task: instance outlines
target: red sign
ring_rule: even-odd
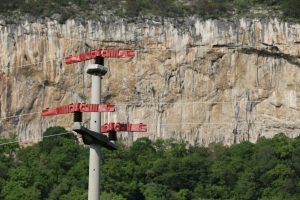
[[[54,108],[47,108],[42,110],[42,116],[49,116],[63,114],[71,113],[76,112],[114,112],[115,110],[115,106],[111,104],[96,104],[78,103],[72,103],[72,104],[61,106]]]
[[[67,56],[65,62],[67,63],[65,64],[70,64],[80,62],[87,60],[93,59],[97,57],[101,57],[120,58],[133,57],[135,56],[135,52],[132,50],[123,50],[105,49],[98,49],[85,53],[77,55],[71,55]]]
[[[101,132],[104,133],[111,131],[119,131],[136,132],[146,132],[147,130],[147,125],[142,123],[138,124],[122,123],[106,123],[101,126]]]

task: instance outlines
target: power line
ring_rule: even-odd
[[[23,116],[31,115],[40,113],[42,112],[30,112],[32,113],[27,113],[16,115],[6,117],[0,118],[0,121],[4,120],[18,117]]]
[[[146,124],[150,126],[155,126],[159,125],[161,126],[176,125],[180,126],[181,125],[217,125],[227,125],[244,124],[263,124],[267,125],[266,122],[256,122],[253,120],[252,120],[248,122],[244,120],[245,121],[241,121],[223,122],[181,122],[175,123],[177,122],[171,123],[154,123]],[[281,122],[283,124],[294,125],[299,125],[299,123],[295,122],[293,124],[288,122]],[[279,123],[281,123],[277,121],[276,120],[277,124]]]
[[[241,123],[249,124],[249,122],[243,121],[245,122],[240,121],[239,122],[225,123],[219,122],[221,123],[207,122],[208,123],[202,122],[196,123],[186,122],[170,123],[154,124],[156,123],[147,124],[150,126],[159,125],[159,126],[176,125],[210,125],[208,126],[215,125],[234,125],[236,123],[243,124]],[[55,134],[44,136],[41,138],[48,138],[57,136],[64,135],[71,133],[74,133],[71,131],[63,133]],[[16,140],[14,141],[4,143],[0,143],[0,146],[11,144],[18,143],[20,142]],[[265,124],[267,123],[261,122],[253,122],[253,124]],[[295,125],[297,124],[293,124],[291,125]]]
[[[49,62],[58,60],[62,60],[66,58],[67,57],[59,57],[61,58],[57,58],[49,59],[47,60],[34,63],[21,65],[10,67],[5,66],[1,66],[0,69],[11,69],[18,68],[27,67],[39,64],[41,64]],[[199,46],[193,47],[188,47],[186,46],[182,47],[182,49],[189,49],[194,48],[209,49],[220,48],[235,49],[239,49],[250,48],[254,46],[246,45],[236,45],[238,46],[228,47],[224,46],[208,47]],[[149,50],[152,51],[156,51],[154,50],[161,51],[180,51],[181,48],[143,48],[139,48],[135,49],[131,49],[137,52],[141,52]],[[281,44],[277,45],[274,46],[294,46],[292,45],[284,45]],[[262,46],[260,47],[264,47],[266,46]],[[83,40],[80,41],[84,42]],[[110,46],[108,49],[111,48]],[[300,45],[300,44],[296,44],[299,45]],[[207,45],[209,45],[208,43]],[[255,47],[257,47],[256,45]]]
[[[235,125],[233,124],[237,122],[227,123],[216,123],[210,122],[204,123],[198,122],[200,123],[192,123],[180,122],[178,123],[166,123],[158,124],[152,123],[147,125],[151,126],[158,125],[160,126],[175,125],[208,125],[210,126],[213,125]],[[71,131],[68,132],[55,134],[44,136],[41,138],[48,138],[57,136],[64,135],[71,133],[74,133]],[[4,146],[5,145],[18,143],[20,142],[16,140],[14,141],[4,143],[0,143],[0,146]],[[265,124],[267,123],[261,122],[253,122],[253,124]],[[248,124],[249,122],[244,121],[244,122],[239,121],[238,124],[244,123]],[[293,125],[295,125],[294,123]]]
[[[121,103],[110,103],[112,104],[122,106],[139,106],[144,105],[142,106],[149,105],[166,105],[183,104],[227,104],[243,102],[246,103],[248,102],[253,103],[261,103],[265,101],[194,101],[188,102],[188,101],[186,102],[162,102],[144,103],[125,103],[127,102]]]
[[[117,41],[111,41],[107,42],[100,39],[92,38],[88,35],[92,35],[95,33],[84,33],[80,34],[80,33],[68,36],[64,36],[51,34],[45,35],[41,34],[38,32],[34,32],[27,34],[24,36],[34,35],[42,37],[53,37],[61,39],[78,41],[82,42],[91,41],[96,41],[104,43],[113,43]],[[207,42],[212,42],[213,39],[223,39],[227,41],[234,41],[238,40],[234,36],[230,37],[225,36],[221,35],[223,36],[214,36]],[[278,44],[273,46],[281,47],[280,46],[284,47],[289,46],[299,46],[300,44],[296,43],[291,43],[293,44]],[[251,47],[248,45],[237,45],[240,47]],[[87,36],[83,38],[76,38],[73,36]],[[152,48],[150,49],[157,50],[162,50],[164,49],[158,48]],[[174,49],[169,48],[165,50],[177,50],[179,49]],[[197,46],[195,47],[199,47],[203,48],[203,46]],[[266,45],[262,45],[262,47],[266,47]],[[137,51],[139,51],[139,49],[134,49]],[[196,48],[194,47],[187,47],[190,48]],[[122,42],[126,43],[126,40]],[[223,47],[224,49],[224,45],[219,47]],[[207,47],[207,49],[212,49],[208,47]],[[209,45],[211,44],[207,44],[205,45]],[[257,45],[254,46],[257,47]],[[19,37],[21,36],[16,36]]]
[[[18,143],[18,141],[13,141],[5,143],[0,143],[0,146],[2,146],[10,144]]]
[[[183,102],[162,102],[144,103],[125,103],[127,102],[121,103],[116,103],[112,102],[111,104],[118,106],[155,106],[160,105],[158,106],[169,105],[174,105],[179,104],[177,105],[195,104],[228,104],[243,103],[271,103],[270,101],[268,102],[267,100],[265,101],[249,101],[245,100],[247,101],[201,101]],[[290,102],[287,100],[280,100],[280,102]]]
[[[195,104],[225,104],[244,103],[269,103],[271,102],[263,101],[196,101],[192,102],[162,102],[144,103],[110,103],[116,106],[148,106],[167,105],[174,105],[179,104],[177,105]],[[27,113],[16,115],[0,118],[0,121],[12,118],[16,118],[17,117],[30,115],[37,114],[41,114],[41,112],[29,112],[31,113]],[[279,102],[290,102],[287,100],[282,100]]]
[[[70,133],[74,133],[71,131],[63,133],[49,135],[41,137],[43,138],[47,138],[56,136],[65,135]]]
[[[49,135],[41,137],[44,138],[55,137],[56,136],[65,135],[70,133],[74,133],[71,131],[63,133]],[[0,143],[0,146],[4,146],[5,145],[19,143],[19,141],[17,140],[13,141],[4,143]]]
[[[7,69],[7,70],[12,69],[27,67],[29,67],[35,65],[41,64],[53,61],[60,60],[65,58],[67,57],[62,57],[64,58],[57,58],[49,59],[47,60],[34,63],[27,64],[14,66],[10,67],[6,66],[2,66],[1,65],[0,70]]]
[[[67,57],[60,57],[62,58],[57,58],[49,59],[45,61],[41,61],[39,62],[27,64],[14,66],[10,67],[6,66],[0,66],[0,70],[7,69],[7,70],[11,69],[22,68],[29,67],[31,66],[45,63],[58,60],[62,60],[66,58]],[[151,51],[156,50],[161,52],[162,51],[179,51],[178,49],[174,49],[168,48],[164,49],[160,48],[145,48],[143,49],[132,49],[135,51],[140,52],[149,50]],[[238,47],[234,47],[234,49],[238,49],[251,48],[251,46],[246,46],[244,47],[240,46]],[[210,47],[206,48],[201,47],[201,49],[214,49],[214,47]],[[231,49],[231,47],[216,47],[219,48],[224,48]],[[196,48],[194,47],[188,47],[191,48]]]

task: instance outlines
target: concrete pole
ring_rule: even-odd
[[[100,145],[96,144],[91,144],[90,146],[89,167],[89,175],[88,196],[88,200],[99,200],[100,198],[100,149]],[[92,80],[91,99],[91,103],[96,104],[100,104],[101,102],[101,77],[96,75],[92,75]],[[91,114],[90,125],[90,129],[93,131],[100,133],[101,117],[101,113],[93,112]]]

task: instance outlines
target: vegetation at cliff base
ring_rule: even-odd
[[[208,147],[188,147],[184,142],[166,141],[160,140],[154,141],[144,138],[138,140],[130,147],[126,147],[120,144],[120,149],[112,152],[102,148],[101,200],[122,200],[126,199],[135,200],[158,200],[237,199],[300,199],[300,137],[293,139],[288,138],[281,133],[270,139],[260,138],[256,144],[245,142],[227,147],[217,144],[212,144]],[[44,141],[30,147],[22,148],[15,144],[0,146],[0,199],[11,200],[21,199],[26,200],[44,199],[51,200],[57,199],[66,200],[82,200],[87,199],[88,171],[88,148],[78,145],[73,135],[69,134],[50,138],[44,138]],[[47,130],[44,135],[49,135],[66,132],[63,128],[55,127]]]
[[[300,19],[300,0],[123,0],[125,1],[113,0],[108,1],[104,0],[54,0],[50,1],[46,0],[2,0],[0,6],[0,14],[9,16],[13,13],[13,16],[28,14],[35,17],[51,17],[59,20],[63,22],[67,19],[76,17],[96,19],[100,16],[109,14],[126,17],[127,16],[132,17],[150,15],[169,17],[181,17],[195,15],[204,18],[219,18],[224,17],[228,18],[238,16],[261,17],[280,17],[286,19]]]

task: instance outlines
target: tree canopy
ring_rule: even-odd
[[[101,184],[101,200],[122,200],[126,199],[133,200],[163,200],[172,199],[176,200],[221,199],[300,199],[300,137],[291,139],[282,134],[278,134],[273,139],[260,138],[256,144],[245,142],[227,147],[220,144],[212,144],[208,147],[195,146],[189,147],[183,142],[178,142],[171,140],[162,140],[152,141],[146,138],[136,140],[131,147],[126,147],[120,143],[117,151],[102,149]],[[30,147],[22,148],[15,144],[0,146],[0,199],[10,200],[21,199],[35,200],[42,199],[48,200],[61,199],[66,200],[87,199],[88,175],[88,148],[77,144],[73,134],[45,138],[44,141]],[[62,127],[53,127],[46,130],[45,135],[49,135],[66,132]]]
[[[18,16],[28,14],[37,17],[47,17],[56,16],[62,23],[67,19],[76,17],[96,19],[100,16],[109,14],[126,17],[126,16],[133,17],[144,15],[150,15],[166,17],[181,17],[195,15],[204,18],[228,18],[238,16],[261,17],[279,17],[285,19],[300,20],[300,0],[124,0],[126,1],[112,0],[108,1],[104,0],[54,0],[50,1],[46,0],[2,0],[0,6],[0,14],[10,16],[14,13],[14,16]],[[255,12],[250,12],[257,9],[260,13]]]

